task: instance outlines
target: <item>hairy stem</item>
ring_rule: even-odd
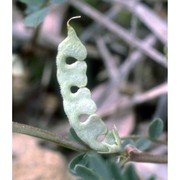
[[[167,157],[167,155],[155,155],[147,153],[142,152],[137,149],[133,146],[131,145],[127,145],[125,148],[126,154],[127,152],[127,157],[128,157],[126,162],[130,161],[137,162],[155,163],[166,163],[168,162]]]
[[[58,135],[49,131],[38,128],[23,124],[15,122],[13,122],[13,132],[24,134],[32,136],[43,139],[44,140],[56,143],[57,144],[66,148],[68,148],[76,151],[85,152],[89,150],[90,150],[87,146],[80,144],[65,137],[61,136]]]
[[[87,146],[71,140],[65,137],[61,136],[58,135],[49,131],[23,124],[15,122],[13,122],[13,132],[15,133],[19,133],[28,135],[32,136],[48,141],[53,142],[61,146],[77,151],[82,152],[86,152],[90,150]],[[126,155],[125,154],[126,157],[124,161],[124,164],[130,161],[138,162],[157,163],[167,163],[167,155],[155,155],[142,152],[140,152],[131,145],[127,145],[125,149]],[[137,138],[139,137],[137,136],[132,136]],[[121,139],[125,139],[127,137],[125,137]],[[131,137],[130,135],[128,138]]]
[[[140,162],[155,163],[167,163],[167,155],[154,155],[146,153],[137,153],[132,151],[132,152],[129,153],[129,161]]]

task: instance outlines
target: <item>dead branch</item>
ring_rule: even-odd
[[[96,32],[97,31],[99,30],[101,26],[98,24],[94,22],[92,24],[88,26],[80,36],[80,39],[85,42],[91,38],[93,37]],[[120,6],[116,5],[115,4],[112,8],[105,13],[106,17],[111,18],[109,19],[113,19],[118,13],[121,8]]]
[[[162,95],[167,93],[168,89],[168,87],[167,82],[166,82],[162,84],[153,88],[150,90],[148,90],[148,91],[138,95],[134,95],[131,100],[131,103],[134,105],[146,102],[151,100]]]
[[[114,91],[118,91],[118,87],[120,87],[122,82],[128,75],[132,69],[135,65],[136,64],[142,60],[144,56],[141,51],[137,51],[139,50],[132,52],[129,56],[124,62],[118,69],[118,76],[116,80],[116,82],[109,82],[105,89],[104,87],[104,92],[96,99],[96,103],[100,106],[103,104],[109,103],[108,102],[109,96],[114,93],[112,92]],[[148,45],[153,45],[155,42],[156,41],[154,36],[153,35],[149,35],[143,42],[143,44]]]
[[[137,48],[148,56],[153,60],[165,67],[167,66],[165,56],[160,53],[156,50],[150,46],[143,46],[141,41],[136,38],[130,33],[119,25],[113,22],[108,18],[101,13],[100,13],[95,9],[84,2],[83,2],[79,0],[73,1],[75,0],[70,0],[70,4],[72,5],[79,10],[93,19],[106,28],[110,31],[117,35],[120,38],[132,46],[136,48]]]
[[[103,38],[98,38],[96,41],[97,46],[104,62],[106,68],[109,76],[110,80],[114,82],[115,80],[116,82],[118,72],[117,69],[115,62],[115,60],[112,55],[109,51],[107,47]]]
[[[113,0],[112,2],[118,3],[119,4],[130,11],[132,13],[138,17],[155,35],[162,43],[166,44],[167,42],[167,23],[156,14],[155,11],[153,11],[144,4],[143,3],[132,0],[125,0],[127,1],[121,0]]]

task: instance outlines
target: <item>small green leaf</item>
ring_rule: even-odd
[[[112,179],[115,180],[123,180],[122,172],[119,164],[115,163],[115,162],[114,158],[113,160],[111,159],[109,160],[107,166],[108,164],[108,168],[111,173]]]
[[[95,168],[90,167],[90,158],[92,157],[88,156],[92,153],[90,151],[89,153],[83,154],[81,154],[77,156],[70,162],[69,167],[70,171],[73,175],[78,176],[82,178],[84,179],[82,180],[103,180],[100,176],[101,174],[96,172],[94,169]],[[93,160],[94,162],[94,157]]]
[[[85,180],[93,179],[94,180],[105,180],[116,179],[120,179],[121,175],[119,171],[120,171],[120,167],[114,162],[114,164],[109,161],[108,159],[104,160],[101,155],[96,153],[97,152],[87,152],[89,153],[79,155],[73,159],[70,163],[69,168],[72,174],[81,177]],[[115,171],[115,176],[114,174]],[[118,178],[113,178],[116,177]],[[115,168],[114,170],[114,166]]]
[[[38,6],[38,7],[45,3],[47,0],[18,0],[28,5],[34,6]]]
[[[87,163],[84,159],[84,155],[86,154],[82,153],[84,154],[81,154],[72,159],[70,163],[69,164],[69,168],[71,173],[75,175],[77,174],[76,169],[76,167],[78,164],[86,166],[87,164]]]
[[[156,176],[152,175],[152,176],[147,179],[149,180],[156,180],[157,179]]]
[[[164,125],[163,121],[159,118],[155,119],[150,123],[148,131],[150,137],[153,138],[157,138],[161,135],[163,131]]]
[[[139,139],[135,142],[135,147],[140,150],[143,151],[149,148],[151,144],[151,141],[147,139],[143,138]]]
[[[123,180],[139,180],[139,178],[135,170],[133,165],[128,165],[130,166],[127,166],[123,174]]]
[[[26,13],[28,14],[36,11],[43,7],[43,4],[44,6],[47,1],[48,0],[46,0],[19,0],[22,2],[26,4],[27,6]]]
[[[67,0],[51,0],[52,3],[63,3]]]
[[[37,3],[37,0],[18,0],[21,2],[27,4],[32,4]]]
[[[94,152],[90,152],[89,154],[88,152],[88,160],[89,164],[88,162],[90,168],[92,168],[103,180],[107,180],[111,179],[111,174],[104,159],[98,154]]]
[[[83,180],[105,180],[103,179],[97,174],[92,170],[91,169],[81,165],[77,165],[76,168],[76,172],[78,177],[79,175],[82,179],[83,177]]]
[[[37,27],[44,19],[47,14],[48,14],[49,8],[44,8],[42,9],[37,11],[31,14],[24,19],[24,22],[26,26],[35,27]]]

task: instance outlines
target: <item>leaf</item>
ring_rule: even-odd
[[[133,165],[128,165],[130,166],[127,166],[123,174],[123,180],[139,180],[139,178],[135,170]]]
[[[67,0],[51,0],[52,3],[63,3]]]
[[[119,164],[115,163],[115,161],[111,159],[108,161],[108,166],[109,170],[111,173],[112,179],[117,180],[115,179],[119,180],[123,180],[122,172]]]
[[[38,6],[39,7],[43,5],[47,0],[18,0],[28,5],[34,6]]]
[[[135,142],[135,147],[140,150],[143,151],[149,148],[151,144],[151,141],[147,139],[143,138],[139,139]]]
[[[69,168],[71,173],[75,175],[77,175],[76,168],[77,165],[80,164],[85,166],[86,164],[87,166],[87,162],[83,159],[85,154],[83,154],[85,153],[81,154],[72,159],[70,163],[69,164]]]
[[[88,152],[88,160],[89,164],[88,162],[90,168],[91,168],[99,175],[100,175],[103,180],[107,180],[111,179],[111,174],[104,159],[98,154],[94,152],[90,152],[89,154]]]
[[[103,179],[99,177],[101,176],[97,174],[100,174],[93,170],[95,169],[91,167],[90,166],[89,164],[90,158],[89,156],[90,152],[86,154],[81,154],[77,156],[70,162],[69,167],[70,171],[73,175],[81,177],[85,180],[103,180]],[[94,162],[94,159],[93,160]]]
[[[46,5],[44,4],[48,1],[46,0],[19,0],[22,2],[26,4],[27,5],[26,14],[29,14],[38,10],[44,6],[42,5]]]
[[[77,175],[83,178],[83,180],[93,180],[91,179],[96,180],[105,180],[103,179],[97,174],[92,170],[90,168],[86,168],[86,167],[81,165],[77,165],[76,167],[76,171]]]
[[[152,175],[152,176],[147,179],[149,180],[156,180],[158,178],[156,176]]]
[[[103,157],[95,152],[87,152],[89,153],[79,155],[73,159],[70,163],[69,168],[72,174],[81,177],[86,180],[92,178],[90,179],[97,180],[103,180],[116,179],[120,179],[121,175],[119,171],[120,171],[120,167],[114,162],[111,162],[108,158],[106,161],[102,158]],[[115,171],[115,176],[114,174]],[[116,166],[118,167],[115,167]],[[117,178],[114,178],[115,177]]]
[[[149,137],[154,138],[152,139],[157,138],[162,134],[164,126],[164,125],[163,121],[159,118],[158,118],[156,119],[155,119],[150,123],[148,131],[149,135]]]
[[[42,9],[37,11],[31,14],[24,19],[24,22],[26,26],[33,27],[37,27],[44,19],[47,14],[48,14],[49,8],[44,8]]]

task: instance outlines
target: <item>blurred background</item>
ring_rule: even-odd
[[[144,135],[148,125],[155,118],[161,118],[165,123],[164,138],[167,134],[167,0],[100,0],[76,0],[62,1],[59,3],[47,1],[43,6],[48,6],[49,10],[47,15],[39,26],[35,27],[29,27],[24,24],[24,20],[29,12],[28,4],[23,1],[13,0],[13,57],[12,61],[13,65],[13,121],[22,123],[41,128],[46,129],[61,135],[67,135],[70,127],[66,116],[63,109],[62,100],[59,87],[56,76],[56,58],[58,45],[67,35],[66,21],[73,16],[81,15],[81,19],[70,21],[80,39],[87,49],[88,55],[85,61],[88,65],[87,73],[88,79],[87,87],[91,90],[93,99],[96,103],[98,108],[97,112],[111,129],[115,123],[121,137],[133,134]],[[13,134],[13,178],[19,180],[26,176],[30,179],[37,179],[38,176],[44,179],[62,179],[74,179],[67,171],[67,164],[77,153],[53,144],[23,135]],[[142,166],[137,165],[137,169],[141,169],[141,177],[146,178],[147,174],[143,174],[142,167],[147,172],[156,174],[161,179],[166,179],[167,175],[167,165],[160,165],[151,164]],[[163,153],[168,150],[161,147],[155,150]],[[66,172],[66,176],[61,172]]]

